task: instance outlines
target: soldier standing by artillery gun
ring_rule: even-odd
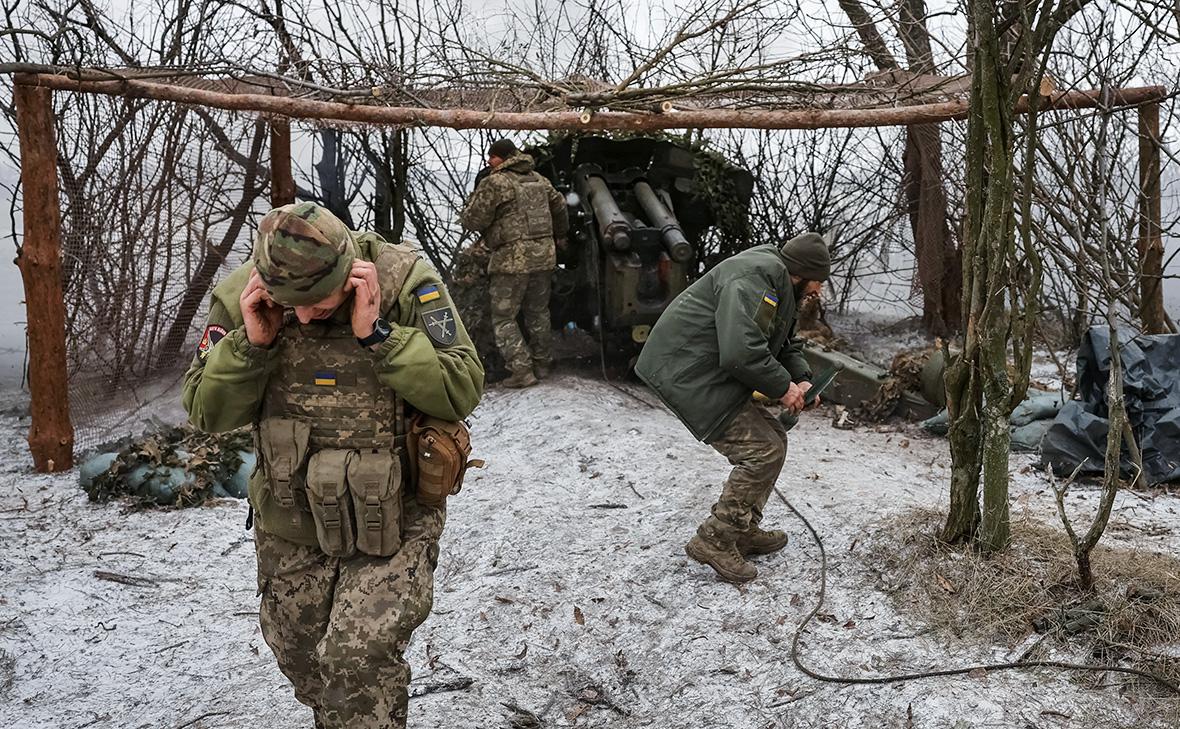
[[[464,229],[479,234],[490,251],[488,266],[491,313],[496,343],[511,374],[504,385],[514,388],[530,387],[548,375],[552,366],[550,305],[552,273],[556,265],[556,246],[563,244],[568,228],[568,217],[565,199],[549,181],[535,171],[532,157],[518,151],[512,140],[501,139],[491,145],[487,154],[491,173],[478,183],[459,217]],[[522,309],[529,340],[527,345],[516,321]]]

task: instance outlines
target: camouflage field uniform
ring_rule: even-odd
[[[710,445],[729,460],[734,467],[724,485],[720,496],[701,528],[707,535],[729,541],[738,541],[755,530],[761,522],[764,507],[783,466],[787,449],[787,434],[772,408],[750,401]]]
[[[479,233],[491,252],[489,263],[491,311],[496,343],[504,357],[507,367],[515,374],[530,372],[534,365],[547,367],[551,359],[551,330],[549,303],[552,272],[556,265],[555,238],[563,238],[569,229],[565,200],[544,177],[534,171],[532,157],[517,153],[499,165],[478,185],[462,211],[460,222],[466,230]],[[516,320],[522,309],[531,349],[526,345]]]
[[[261,222],[253,261],[235,271],[214,290],[205,336],[185,378],[184,404],[193,425],[205,431],[219,432],[252,425],[260,464],[248,485],[255,524],[261,631],[299,700],[313,709],[318,728],[389,729],[405,727],[410,670],[403,656],[412,632],[429,614],[433,598],[432,578],[446,511],[419,506],[409,475],[404,446],[408,413],[415,410],[446,420],[461,420],[473,410],[483,391],[483,371],[471,343],[436,273],[407,247],[388,244],[376,234],[352,232],[324,209],[304,202],[272,211]],[[293,307],[322,301],[341,287],[356,257],[375,263],[382,296],[380,310],[394,331],[375,351],[359,346],[351,328],[351,299],[347,299],[330,318],[301,325],[289,309],[277,338],[267,349],[249,343],[239,300],[255,266],[275,301]]]

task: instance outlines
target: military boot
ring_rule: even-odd
[[[502,384],[507,388],[518,389],[527,388],[538,384],[538,380],[531,371],[527,370],[513,373],[511,376],[504,380]]]
[[[781,530],[764,530],[755,526],[749,533],[741,535],[737,540],[736,544],[739,552],[744,556],[751,555],[764,555],[773,553],[785,547],[788,542],[788,535]]]
[[[548,361],[534,361],[533,371],[538,380],[544,380],[548,378],[552,371],[552,363]]]
[[[722,580],[736,584],[748,582],[757,576],[757,569],[743,558],[732,539],[726,539],[712,530],[701,528],[684,547],[687,555],[694,560],[712,567]]]

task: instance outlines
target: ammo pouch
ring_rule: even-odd
[[[411,421],[407,441],[408,454],[416,485],[417,500],[421,505],[433,508],[443,508],[448,496],[459,493],[465,473],[469,467],[481,467],[485,464],[480,460],[468,460],[471,450],[469,430],[462,421],[447,421],[420,413]]]
[[[356,527],[356,547],[358,551],[373,556],[391,556],[399,550],[401,545],[401,461],[396,453],[389,451],[370,451],[352,451],[347,468],[348,489],[351,494]]]
[[[261,421],[258,428],[257,451],[261,456],[274,500],[284,508],[293,508],[295,504],[295,494],[303,491],[303,465],[306,460],[310,435],[310,425],[304,421],[275,417],[270,417]]]
[[[307,468],[307,494],[319,544],[325,554],[336,557],[349,557],[356,551],[357,544],[353,526],[353,512],[346,476],[348,466],[352,452],[347,450],[329,449],[318,451],[311,456]]]

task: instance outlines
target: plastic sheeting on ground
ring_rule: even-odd
[[[1119,330],[1120,351],[1124,369],[1124,394],[1128,418],[1142,451],[1145,478],[1148,483],[1158,483],[1180,479],[1180,335],[1137,335],[1131,331]],[[1066,403],[1042,441],[1042,461],[1060,475],[1067,475],[1081,464],[1081,473],[1102,473],[1108,426],[1108,411],[1105,391],[1110,375],[1110,337],[1107,327],[1093,327],[1085,335],[1077,356],[1078,400]],[[1134,476],[1134,469],[1124,448],[1121,466],[1124,476]]]
[[[1036,452],[1039,448],[1043,437],[1051,425],[1054,417],[1062,409],[1064,402],[1064,394],[1030,390],[1030,396],[1015,408],[1009,419],[1010,425],[1011,448],[1015,451]],[[946,436],[949,426],[947,413],[944,409],[936,415],[922,422],[921,426],[931,433]]]

